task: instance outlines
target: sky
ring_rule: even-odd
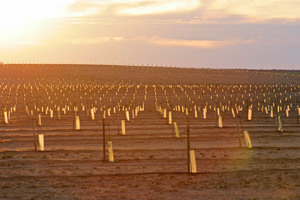
[[[300,0],[254,0],[248,1],[232,0],[113,0],[0,0],[0,61],[6,63],[69,63],[139,65],[184,67],[270,69],[300,69]]]

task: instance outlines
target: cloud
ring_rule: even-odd
[[[181,0],[177,0],[161,1],[158,0],[154,1],[146,1],[149,2],[144,4],[146,5],[138,5],[131,7],[127,8],[123,8],[118,11],[118,14],[125,15],[141,15],[158,14],[172,12],[178,12],[189,11],[194,9],[200,6],[200,1],[196,0],[187,0],[183,1]]]
[[[224,17],[224,15],[239,15],[247,17],[257,21],[262,20],[267,20],[277,18],[289,19],[293,20],[299,18],[300,18],[300,2],[295,0],[284,0],[286,1],[278,0],[253,0],[249,1],[233,0],[214,0],[206,4],[204,8],[204,13],[208,16],[218,17],[216,16]]]
[[[119,15],[123,16],[125,15],[129,16],[134,15],[142,15],[161,14],[173,12],[180,12],[193,10],[201,5],[201,1],[197,0],[184,0],[186,1],[178,0],[163,0],[165,1],[157,0],[125,0],[127,1],[119,0],[109,0],[111,1],[103,0],[78,0],[70,6],[69,5],[69,10],[73,12],[81,12],[90,13],[94,12],[94,14],[98,15],[115,16]]]
[[[89,44],[112,43],[123,41],[127,42],[128,44],[132,44],[140,42],[161,46],[169,46],[186,47],[206,49],[222,48],[222,47],[235,45],[246,44],[254,43],[256,41],[252,40],[243,40],[239,39],[227,40],[192,40],[180,39],[164,38],[156,36],[150,37],[141,37],[125,38],[121,36],[115,37],[109,37],[105,36],[105,37],[83,38],[79,38],[67,41],[65,41],[65,43],[74,44],[82,44],[84,45]]]
[[[256,20],[268,20],[276,18],[277,19],[287,19],[294,20],[300,18],[300,2],[296,0],[253,0],[249,1],[233,0],[163,0],[165,1],[157,0],[108,0],[68,0],[68,6],[71,12],[77,13],[78,16],[87,15],[85,16],[94,15],[99,15],[112,16],[125,15],[130,16],[163,14],[189,12],[195,16],[199,16],[204,19],[221,18],[228,16],[242,16]],[[70,2],[74,2],[71,5]]]
[[[98,37],[94,38],[81,38],[75,39],[68,43],[77,44],[96,44],[101,43],[118,42],[124,40],[124,38],[122,37]]]
[[[255,42],[256,41],[250,40],[225,40],[221,41],[213,40],[186,40],[178,39],[164,38],[156,37],[152,37],[150,38],[145,38],[141,39],[151,44],[157,45],[168,46],[188,47],[190,47],[206,49],[220,48],[222,47],[236,45],[243,44],[247,44]]]

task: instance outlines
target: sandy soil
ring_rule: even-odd
[[[103,162],[102,139],[102,112],[97,112],[95,121],[90,120],[84,112],[80,112],[81,122],[81,130],[75,132],[72,128],[72,112],[62,115],[60,120],[42,115],[42,127],[35,126],[36,134],[44,133],[45,137],[45,151],[41,152],[34,151],[31,119],[27,117],[22,107],[12,114],[9,124],[1,123],[0,128],[0,199],[180,199],[300,199],[300,123],[297,123],[296,112],[292,111],[290,117],[282,117],[283,133],[275,131],[275,120],[255,110],[251,122],[242,116],[241,132],[246,129],[251,137],[253,148],[248,149],[242,136],[242,148],[239,144],[237,124],[230,112],[223,112],[223,128],[216,127],[215,113],[209,110],[207,114],[207,119],[203,119],[200,111],[198,119],[192,116],[188,117],[181,112],[173,112],[173,118],[178,124],[181,138],[176,138],[172,132],[173,126],[168,124],[154,108],[154,91],[150,89],[145,104],[145,111],[140,112],[136,118],[126,122],[126,136],[118,134],[121,122],[124,117],[124,112],[119,112],[106,119],[106,142],[112,140],[115,162]],[[187,120],[189,120],[191,149],[195,150],[198,174],[187,174]],[[294,92],[299,94],[299,72],[271,72],[258,76],[257,82],[270,81],[263,78],[272,74],[279,77],[286,77],[283,82],[296,84],[298,88]],[[180,69],[173,69],[169,70],[158,68],[171,77],[178,77],[178,82],[184,82],[180,74],[184,72],[193,74],[195,71]],[[220,80],[233,75],[242,79],[236,71],[210,71],[211,78],[216,79],[217,74],[222,74]],[[142,79],[133,79],[133,74],[140,73],[128,67],[123,74],[124,80],[134,82]],[[155,69],[144,67],[148,74],[149,81],[163,82],[163,76],[159,75],[162,80],[155,80]],[[198,79],[197,74],[188,81],[196,83]],[[16,81],[14,76],[6,72],[5,76],[11,76],[10,82]],[[113,74],[112,79],[118,80],[123,78]],[[144,93],[138,93],[137,97],[143,97]],[[296,102],[296,97],[292,98],[291,102]],[[88,68],[91,73],[95,68]],[[173,80],[166,78],[167,83]],[[113,73],[105,67],[108,73]],[[2,86],[2,91],[7,92]],[[2,82],[6,83],[2,76]],[[108,156],[106,151],[106,160]]]

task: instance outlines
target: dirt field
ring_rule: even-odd
[[[299,113],[300,71],[259,71],[165,68],[160,67],[53,65],[0,65],[0,94],[1,98],[0,129],[0,199],[300,199],[300,118]],[[190,128],[190,148],[195,151],[197,173],[188,174],[187,145],[187,129],[188,123]],[[103,162],[103,123],[102,119],[105,114],[106,150],[106,160],[108,160],[107,142],[112,141],[114,162]],[[45,134],[45,151],[35,151],[33,132],[33,126],[36,134]],[[247,148],[242,131],[248,131],[252,144],[252,148]],[[80,116],[80,130],[73,130],[74,116]],[[281,119],[283,132],[279,131],[275,121],[278,115]],[[124,118],[126,122],[126,135],[121,134],[121,122]],[[173,122],[177,122],[180,136],[176,138]],[[218,127],[218,111],[222,117],[223,128]],[[251,121],[246,118],[250,107],[253,113]],[[37,117],[41,113],[42,126],[37,126]],[[11,116],[6,124],[4,115],[6,110]],[[172,111],[172,124],[168,123],[168,112]],[[91,119],[91,109],[95,110],[95,120]],[[125,110],[129,111],[130,121],[126,120]],[[208,109],[206,119],[203,117],[204,108]],[[162,116],[165,108],[167,112],[167,117]],[[54,118],[49,117],[52,109]],[[241,148],[239,144],[239,135],[241,139]],[[274,111],[274,117],[269,115]]]

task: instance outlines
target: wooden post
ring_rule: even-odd
[[[50,109],[50,116],[51,120],[53,117],[53,111],[54,110]]]
[[[135,112],[133,108],[132,110],[132,119],[136,118],[135,117]]]
[[[289,117],[289,112],[290,110],[288,105],[285,111],[286,115],[286,117]]]
[[[4,112],[4,123],[7,124],[8,124],[8,114],[7,113],[9,112],[5,111]]]
[[[173,112],[169,111],[168,121],[168,125],[169,123],[171,126],[172,122],[172,113]]]
[[[281,121],[280,116],[278,116],[278,131],[283,132],[282,124]]]
[[[90,111],[90,116],[91,120],[95,120],[95,117],[94,108],[91,108]]]
[[[105,135],[105,118],[103,118],[102,123],[103,135],[103,139],[102,137],[103,141],[102,140],[103,143],[103,162],[107,161],[106,160],[106,150]]]
[[[273,118],[274,116],[273,106],[271,106],[270,117]]]
[[[37,120],[38,124],[37,122],[38,126],[40,126],[42,125],[41,117],[41,114],[38,114],[38,122]]]
[[[59,121],[61,119],[60,108],[59,106],[57,110],[57,115]]]
[[[34,142],[34,146],[36,152],[37,150],[37,145],[36,140],[36,136],[34,124],[34,116],[32,116],[32,124],[33,132]]]
[[[179,130],[177,124],[177,122],[174,122],[175,134],[178,139],[180,136]]]
[[[189,154],[190,152],[190,162],[189,160],[190,164],[190,173],[197,173],[197,168],[195,155],[195,151],[194,150],[190,150]]]
[[[187,162],[188,166],[187,164],[188,169],[188,173],[190,173],[190,131],[189,122],[188,120],[187,131]]]
[[[129,121],[130,121],[129,111],[127,109],[125,112],[126,120]]]
[[[167,117],[167,112],[166,108],[164,108],[163,113],[163,118],[166,119]]]
[[[125,120],[121,120],[121,131],[122,135],[125,135],[126,133],[125,124]]]
[[[218,126],[219,128],[223,128],[222,117],[220,114],[218,117]]]
[[[114,162],[114,158],[112,145],[112,141],[108,141],[108,146],[109,158],[109,162]]]
[[[252,119],[252,109],[249,105],[248,112],[248,120],[251,121]]]
[[[244,136],[246,144],[248,148],[252,148],[251,140],[249,135],[248,132],[249,131],[244,131]]]
[[[235,113],[233,108],[231,108],[233,118],[235,118]]]
[[[204,109],[203,107],[203,119],[206,119],[207,115],[207,110],[206,105]]]
[[[79,116],[75,116],[75,130],[80,130],[80,120]]]
[[[38,134],[38,139],[39,143],[40,151],[44,151],[44,134]]]

